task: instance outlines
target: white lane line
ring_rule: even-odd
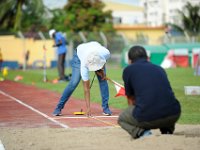
[[[110,122],[102,120],[96,117],[90,117],[105,124],[110,125],[115,127],[119,127],[119,126]]]
[[[66,119],[64,118],[69,119],[77,119],[81,118],[79,119],[86,118],[93,118],[91,117],[100,118],[118,118],[118,116],[94,116],[90,117],[84,116],[65,116],[61,117],[63,116],[59,116],[52,118],[57,120],[62,119]]]
[[[0,139],[0,150],[5,150],[4,146],[1,141]]]
[[[4,92],[0,90],[0,92],[1,94],[10,98],[22,105],[37,113],[42,116],[58,125],[64,128],[68,128],[70,127],[64,124],[59,122],[51,117],[50,117],[47,115],[43,113],[29,105],[16,98],[12,96],[7,94]]]

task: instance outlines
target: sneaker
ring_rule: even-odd
[[[112,114],[112,112],[108,109],[106,110],[104,110],[102,114],[106,116],[111,116]]]
[[[61,113],[61,109],[56,108],[53,113],[53,116],[61,116],[62,114]]]
[[[152,132],[149,130],[145,130],[140,136],[139,138],[141,138],[152,135]]]
[[[105,116],[111,116],[111,113],[107,113],[103,112],[102,114]]]

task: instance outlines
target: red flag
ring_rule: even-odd
[[[122,96],[127,96],[125,94],[125,90],[124,86],[120,85],[120,84],[112,80],[112,82],[113,82],[116,89],[117,93],[115,96],[115,97]]]

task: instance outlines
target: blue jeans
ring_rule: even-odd
[[[72,74],[71,79],[69,83],[66,88],[65,88],[59,101],[57,105],[57,109],[63,109],[65,104],[69,99],[69,98],[78,85],[81,79],[80,68],[80,61],[76,53],[74,53],[72,61]],[[109,111],[110,111],[109,108],[108,104],[109,96],[109,91],[108,84],[106,80],[101,80],[101,77],[97,75],[97,76],[99,82],[100,90],[102,101],[102,107],[104,112]]]

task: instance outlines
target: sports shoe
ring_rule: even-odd
[[[53,113],[53,116],[61,116],[62,114],[61,113],[61,109],[56,108]]]
[[[152,132],[149,130],[145,130],[140,136],[139,138],[141,138],[152,135]]]
[[[104,110],[102,114],[106,116],[111,116],[112,114],[112,113],[109,109],[105,109],[107,110]]]
[[[102,114],[105,116],[111,116],[113,114],[103,112]]]

